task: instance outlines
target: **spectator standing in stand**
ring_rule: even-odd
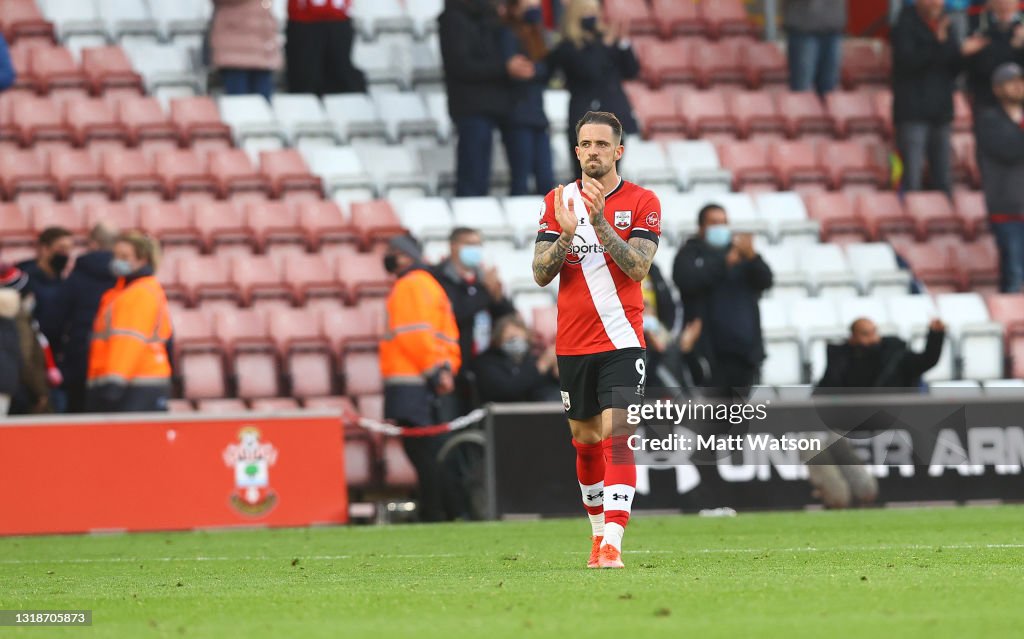
[[[326,94],[345,93],[366,93],[367,87],[365,75],[353,65],[352,59],[355,31],[349,14],[352,0],[289,0],[285,47],[286,71],[289,91],[293,93],[311,93],[321,97]]]
[[[214,13],[210,30],[210,48],[212,65],[217,68],[226,93],[230,95],[260,94],[269,101],[273,93],[274,85],[273,73],[282,67],[281,48],[278,39],[278,23],[272,12],[270,2],[263,0],[214,0]]]
[[[846,2],[833,0],[786,0],[784,6],[784,22],[786,31],[790,89],[794,91],[808,91],[813,89],[822,97],[834,90],[839,84],[842,53],[842,40],[847,21]]]
[[[967,88],[975,111],[1000,104],[993,91],[992,78],[995,69],[1004,63],[1011,62],[1024,65],[1024,22],[1022,22],[1017,0],[988,0],[989,11],[984,12],[977,31],[965,41],[961,49],[966,58],[967,78]]]

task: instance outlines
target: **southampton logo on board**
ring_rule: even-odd
[[[269,484],[269,468],[276,463],[278,451],[272,444],[261,442],[261,434],[258,428],[251,426],[245,426],[238,433],[239,442],[228,445],[222,454],[226,466],[234,470],[235,490],[230,499],[232,506],[240,513],[252,516],[265,514],[276,504],[277,496]]]

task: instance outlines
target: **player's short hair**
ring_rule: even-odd
[[[56,226],[46,227],[39,235],[37,239],[38,245],[50,247],[55,242],[66,237],[72,236],[72,234],[67,228]]]
[[[724,207],[716,203],[709,203],[700,209],[698,216],[698,226],[704,226],[705,223],[710,212],[716,210],[720,210],[724,212]]]
[[[480,233],[477,229],[470,227],[461,226],[453,228],[449,236],[449,241],[452,243],[456,242],[468,235],[479,235]]]
[[[580,131],[584,125],[591,124],[603,124],[611,127],[617,140],[621,143],[623,132],[623,127],[621,122],[616,115],[610,112],[596,111],[588,111],[577,123],[575,129],[577,140],[579,136]]]

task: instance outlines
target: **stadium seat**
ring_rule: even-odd
[[[216,183],[221,197],[230,198],[232,194],[242,191],[254,191],[269,193],[271,189],[269,181],[259,172],[247,153],[241,149],[225,149],[212,151],[207,155],[208,169],[209,173]]]
[[[334,374],[330,356],[321,352],[296,352],[288,355],[285,360],[285,372],[289,381],[290,392],[292,396],[300,399],[330,395],[335,392]]]
[[[198,248],[201,242],[199,232],[193,223],[192,208],[175,202],[144,202],[139,205],[139,222],[142,229],[156,237],[163,245],[191,245]]]
[[[817,383],[823,375],[826,364],[826,346],[829,341],[845,339],[848,335],[848,327],[843,325],[839,317],[836,300],[825,297],[786,300],[790,322],[802,340],[804,357],[809,369],[809,380],[813,383]]]
[[[818,157],[820,165],[826,169],[831,188],[838,189],[845,185],[856,184],[865,184],[875,187],[884,187],[887,181],[886,171],[877,162],[871,152],[863,143],[856,141],[827,141],[818,146]]]
[[[214,399],[223,398],[226,394],[224,363],[221,355],[211,352],[203,353],[184,353],[178,363],[180,367],[183,386],[183,395],[185,399],[194,400]]]
[[[785,242],[794,240],[806,243],[816,243],[820,236],[820,227],[819,223],[810,219],[803,201],[798,193],[790,192],[767,192],[756,194],[755,199],[760,217],[770,225],[773,237],[778,242]]]
[[[199,256],[194,258],[180,261],[177,266],[178,281],[186,292],[190,305],[194,306],[204,300],[211,299],[229,299],[237,302],[240,293],[230,280],[230,273],[226,260],[216,256]]]
[[[803,247],[796,247],[788,245],[763,246],[758,251],[763,260],[768,264],[772,271],[773,277],[773,284],[767,293],[773,299],[797,297],[801,298],[810,296],[814,291],[813,283],[802,269],[797,258],[798,250]]]
[[[290,206],[283,203],[273,202],[271,203],[252,203],[244,205],[244,215],[246,223],[256,241],[257,248],[261,251],[265,251],[270,244],[298,244],[305,248],[307,241],[306,231],[300,226],[298,209],[294,206]]]
[[[990,318],[987,307],[982,297],[975,293],[955,293],[939,295],[936,299],[939,314],[954,337],[958,346],[957,355],[960,360],[959,377],[973,380],[988,379],[998,379],[1003,377],[1003,326],[995,322]]]
[[[644,136],[648,138],[657,133],[676,134],[686,134],[686,121],[680,116],[674,95],[668,91],[652,91],[645,88],[637,88],[632,90],[629,99],[635,110]]]
[[[183,352],[223,352],[223,345],[217,336],[214,330],[212,315],[207,309],[183,309],[172,313],[171,319],[174,330],[174,338],[175,358],[179,361]]]
[[[154,167],[157,173],[163,179],[165,192],[173,196],[177,196],[186,191],[199,191],[208,192],[212,194],[217,192],[217,184],[207,171],[203,161],[198,154],[191,150],[185,149],[161,149],[154,154]]]
[[[863,297],[845,297],[837,300],[839,321],[842,325],[848,327],[855,321],[862,318],[866,318],[872,321],[878,326],[878,330],[881,335],[894,335],[899,330],[891,321],[889,314],[889,309],[885,302],[884,298],[869,296]]]
[[[451,208],[447,201],[441,198],[418,198],[403,201],[399,203],[397,213],[402,225],[421,241],[432,239],[447,239],[453,224]]]
[[[100,163],[94,155],[84,150],[54,150],[49,153],[49,173],[57,183],[62,199],[68,199],[72,193],[83,192],[97,192],[108,194],[113,190],[111,182],[103,173]]]
[[[701,45],[694,45],[691,50],[691,60],[697,76],[698,85],[704,88],[724,84],[745,86],[747,82],[747,75],[742,58],[741,51],[750,41],[746,38],[729,38],[714,42],[707,42]]]
[[[5,199],[13,199],[21,193],[30,192],[57,193],[58,189],[56,182],[50,177],[46,165],[40,155],[32,150],[4,150],[0,155],[0,186],[3,190]]]
[[[981,231],[987,228],[988,213],[983,192],[977,191],[958,190],[954,192],[953,203],[955,214],[962,220],[965,238],[970,240],[978,237]]]
[[[306,234],[306,242],[315,249],[319,247],[326,242],[346,242],[353,243],[358,241],[360,228],[352,222],[341,207],[336,202],[311,200],[299,202],[295,205],[298,214],[300,226]]]
[[[141,38],[145,37],[155,41],[159,38],[159,31],[158,26],[145,0],[100,0],[100,13],[105,20],[108,32],[116,40],[124,37]]]
[[[231,127],[235,141],[240,145],[247,139],[270,137],[281,139],[282,143],[287,141],[267,101],[260,95],[221,95],[217,102],[221,118],[225,123]]]
[[[66,101],[63,107],[64,121],[71,130],[76,145],[83,146],[99,141],[108,142],[115,142],[120,146],[126,145],[129,140],[129,131],[119,120],[114,107],[110,102],[101,98],[75,99]]]
[[[810,218],[818,221],[821,226],[822,238],[826,241],[834,235],[855,235],[866,241],[870,236],[869,229],[863,220],[856,214],[852,198],[844,192],[835,193],[811,193],[804,196],[804,201]]]
[[[170,119],[177,129],[181,138],[192,143],[201,140],[215,139],[232,142],[231,128],[222,121],[217,105],[211,98],[204,96],[196,97],[178,97],[170,100]]]
[[[150,41],[130,42],[126,40],[122,44],[133,63],[134,68],[143,76],[148,91],[158,97],[164,95],[175,98],[198,95],[203,92],[204,81],[193,68],[191,57],[191,47],[173,42],[166,44],[161,44]]]
[[[637,140],[628,142],[629,149],[620,162],[619,173],[629,176],[634,176],[638,181],[642,175],[645,188],[654,188],[660,185],[667,185],[674,189],[677,183],[676,173],[672,168],[668,157],[660,142]]]
[[[304,139],[325,140],[332,145],[336,140],[333,127],[319,98],[312,94],[293,94],[275,93],[272,97],[271,102],[274,118],[292,145],[296,145],[299,141]]]
[[[243,243],[251,246],[255,244],[254,234],[246,222],[244,212],[241,207],[231,202],[211,201],[201,201],[191,204],[194,227],[199,231],[204,249],[208,252],[213,252],[215,245],[224,244]]]
[[[56,143],[67,145],[72,143],[72,132],[64,123],[59,102],[50,98],[38,97],[18,96],[11,106],[11,112],[12,120],[17,128],[20,141],[23,146],[32,146],[43,142]]]
[[[765,351],[765,358],[761,366],[761,382],[770,385],[786,385],[803,383],[804,369],[799,336],[790,326],[787,311],[787,304],[785,300],[764,298],[759,301],[760,312]]]
[[[336,268],[337,276],[343,287],[351,303],[356,303],[365,296],[386,296],[392,287],[392,277],[385,271],[381,257],[376,254],[354,254],[337,261]]]
[[[774,100],[768,92],[760,91],[736,91],[728,94],[726,98],[729,112],[737,124],[740,137],[747,138],[756,133],[777,133],[781,135],[785,133],[785,119],[778,111]]]
[[[210,398],[196,400],[196,412],[206,415],[245,414],[249,413],[249,409],[243,399],[233,398]]]
[[[747,76],[748,85],[753,89],[760,89],[767,84],[782,85],[788,81],[788,64],[785,56],[776,42],[765,42],[753,41],[741,49],[741,57]]]
[[[135,72],[131,62],[123,49],[118,46],[85,47],[81,52],[82,68],[90,83],[95,94],[99,95],[115,90],[121,93],[136,93],[140,95],[144,93],[144,84],[141,75]]]
[[[251,400],[255,399],[276,397],[280,394],[279,375],[276,359],[272,354],[257,352],[244,352],[236,354],[233,360],[233,376],[236,393],[239,398]]]
[[[974,189],[980,188],[980,169],[977,162],[975,137],[972,133],[954,133],[952,137],[953,163],[953,178],[958,183],[963,183]]]
[[[652,10],[662,39],[668,39],[676,35],[704,35],[707,30],[707,24],[701,16],[696,2],[680,2],[676,0],[652,0]]]
[[[37,235],[33,232],[29,216],[26,211],[16,204],[12,203],[0,203],[0,227],[3,231],[0,235],[0,248],[7,248],[21,246],[34,246]]]
[[[793,189],[796,185],[815,184],[825,186],[828,181],[828,177],[823,167],[819,164],[813,145],[808,142],[798,140],[777,142],[769,146],[769,162],[778,172],[782,188],[788,190]]]
[[[785,118],[787,133],[790,137],[797,137],[804,134],[823,133],[832,134],[832,121],[822,105],[817,95],[812,92],[795,92],[781,91],[774,94],[778,111]]]
[[[365,94],[339,94],[325,96],[322,101],[327,116],[333,126],[339,140],[346,143],[357,137],[368,137],[386,139],[387,131],[385,124],[381,119],[372,100]]]
[[[605,19],[609,24],[624,25],[627,33],[634,35],[653,34],[658,32],[659,23],[645,0],[606,0],[604,4]]]
[[[673,140],[667,143],[667,150],[670,162],[676,173],[678,184],[686,190],[693,190],[699,185],[705,186],[715,185],[728,190],[732,183],[732,173],[722,168],[717,150],[711,142],[704,140]]]
[[[241,351],[272,352],[273,344],[268,327],[265,314],[257,309],[222,308],[217,310],[214,314],[214,331],[226,353],[232,355]]]
[[[0,4],[0,29],[6,33],[9,41],[15,41],[21,39],[37,38],[53,42],[55,37],[53,24],[44,18],[35,1],[29,0],[6,0]]]
[[[877,113],[873,101],[869,94],[862,92],[854,92],[832,91],[825,98],[828,115],[832,119],[835,135],[843,139],[854,133],[884,133],[885,129],[884,123]]]
[[[944,192],[912,192],[905,195],[905,207],[907,215],[914,221],[917,237],[921,241],[932,235],[945,233],[964,234],[965,227],[964,220],[957,216],[950,201]]]
[[[196,410],[191,401],[186,399],[171,399],[167,401],[167,411],[172,414],[192,413]]]
[[[323,190],[322,180],[311,172],[305,160],[299,152],[293,149],[281,149],[279,150],[268,150],[260,152],[260,172],[269,180],[275,197],[280,197],[285,193],[299,191],[312,191],[319,197]]]
[[[33,229],[38,233],[49,227],[62,227],[77,235],[85,232],[85,220],[84,211],[69,203],[40,203],[31,204],[29,211]]]
[[[481,232],[486,240],[501,239],[510,240],[514,239],[512,228],[507,224],[504,211],[497,199],[490,197],[473,197],[471,198],[452,198],[451,203],[453,226],[473,228]]]
[[[328,340],[332,350],[339,359],[349,350],[360,350],[375,349],[383,333],[384,325],[384,317],[375,309],[362,304],[358,306],[323,310],[320,315],[322,333]]]
[[[697,83],[697,73],[692,59],[693,43],[690,39],[676,39],[664,42],[655,40],[642,41],[638,43],[636,49],[641,67],[642,76],[651,88],[656,90],[669,83]]]
[[[275,397],[273,398],[265,398],[255,399],[250,402],[250,410],[254,412],[274,413],[298,410],[299,408],[298,400],[290,397]]]
[[[1016,293],[1004,294],[989,295],[986,299],[990,317],[995,321],[1004,325],[1006,337],[1024,335],[1024,296]]]
[[[410,192],[419,195],[427,195],[435,190],[414,149],[401,145],[361,144],[355,147],[356,152],[371,178],[378,194],[386,195],[394,191]]]
[[[841,73],[843,85],[849,90],[865,84],[888,85],[891,74],[891,56],[884,43],[876,39],[850,39],[843,40],[842,49],[842,66]]]
[[[233,255],[230,261],[230,273],[231,281],[238,290],[243,304],[250,307],[256,298],[265,299],[270,298],[283,299],[290,302],[292,286],[284,280],[282,269],[271,257],[259,255]],[[271,315],[272,322],[275,314]]]
[[[290,308],[280,308],[268,314],[268,330],[274,341],[278,352],[282,358],[291,353],[300,352],[314,352],[325,354],[330,352],[328,340],[322,331],[320,313],[312,312],[308,309]]]
[[[127,129],[131,143],[136,146],[144,141],[153,140],[167,141],[176,146],[180,140],[179,133],[170,120],[168,115],[158,101],[154,98],[146,96],[133,97],[125,96],[117,100],[114,105],[118,120]]]
[[[961,90],[954,93],[954,115],[953,130],[962,133],[973,133],[973,117],[970,103],[965,95]]]
[[[124,150],[108,149],[101,156],[102,173],[111,181],[115,198],[123,198],[127,192],[154,192],[162,196],[164,192],[164,183],[147,155],[140,151],[132,149]]]
[[[914,221],[907,215],[902,202],[898,194],[890,191],[857,193],[855,204],[856,216],[861,220],[868,230],[872,238],[879,239],[887,239],[896,235],[913,236],[915,232]]]
[[[48,93],[55,91],[68,89],[83,93],[89,92],[89,80],[74,58],[70,50],[63,47],[55,47],[37,46],[29,49],[28,60],[28,73],[40,93]],[[87,4],[75,2],[71,4]]]
[[[417,477],[415,469],[409,461],[400,439],[395,437],[384,438],[382,455],[384,482],[386,488],[393,489],[414,489],[417,485]]]
[[[813,245],[802,246],[796,255],[802,270],[806,273],[818,294],[824,296],[855,296],[859,294],[856,278],[841,247],[837,244],[826,243]]]
[[[387,130],[389,140],[393,143],[397,143],[411,136],[429,137],[435,140],[439,138],[438,124],[430,114],[423,99],[417,92],[380,92],[373,97],[378,114],[383,121]]]
[[[887,294],[905,294],[909,293],[910,275],[908,271],[899,268],[893,248],[888,243],[877,242],[873,243],[850,243],[844,247],[851,267],[858,279],[861,289],[867,294],[881,297]]]
[[[329,297],[341,300],[343,293],[340,282],[336,276],[331,260],[321,254],[292,254],[286,256],[283,263],[284,275],[284,281],[289,283],[293,288],[295,300],[304,305],[313,297]]]
[[[752,184],[767,184],[775,188],[779,187],[780,179],[777,170],[771,165],[766,146],[759,141],[738,141],[734,142],[725,142],[718,146],[718,152],[723,167],[732,172],[733,176],[733,190],[740,190]]]
[[[301,149],[301,154],[308,164],[312,172],[323,180],[324,188],[328,194],[340,189],[363,188],[372,194],[377,186],[364,166],[354,147],[308,147]]]
[[[348,352],[343,359],[342,365],[346,394],[355,397],[382,393],[383,389],[377,352]]]
[[[910,266],[916,278],[932,289],[953,291],[963,289],[963,282],[956,266],[952,261],[952,255],[949,246],[934,243],[910,243],[898,245],[897,251],[900,255]]]
[[[892,91],[888,89],[879,89],[873,93],[872,100],[875,107],[875,113],[879,117],[883,124],[883,133],[886,138],[891,138],[894,132],[892,103],[893,103]]]
[[[752,36],[756,34],[756,29],[748,16],[747,11],[741,0],[718,0],[713,2],[703,2],[699,3],[701,17],[707,23],[710,34],[715,38],[733,35],[748,35]]]
[[[982,236],[971,242],[957,243],[953,244],[954,258],[960,269],[962,279],[967,290],[979,292],[985,289],[996,290],[1000,284],[999,255],[997,246],[993,236]]]
[[[686,123],[690,138],[697,138],[709,133],[728,133],[734,135],[738,132],[737,122],[728,111],[722,92],[712,91],[692,91],[688,90],[680,92],[678,99],[678,110]]]
[[[570,101],[570,95],[568,91],[564,89],[549,89],[544,92],[543,97],[544,110],[552,131],[558,133],[565,132],[569,127],[568,116]]]

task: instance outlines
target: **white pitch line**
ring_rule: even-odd
[[[131,563],[160,562],[267,561],[289,562],[294,559],[301,561],[327,561],[357,559],[428,559],[476,556],[472,554],[433,553],[425,554],[322,555],[278,557],[254,556],[142,557],[75,558],[53,559],[0,559],[2,565],[45,564]],[[624,550],[624,554],[715,554],[748,553],[845,552],[861,552],[903,550],[969,550],[992,549],[1024,549],[1024,544],[951,544],[937,545],[908,544],[900,545],[852,546],[769,548],[727,548],[681,549],[674,550],[658,549]],[[563,554],[580,555],[584,551],[567,551]]]

